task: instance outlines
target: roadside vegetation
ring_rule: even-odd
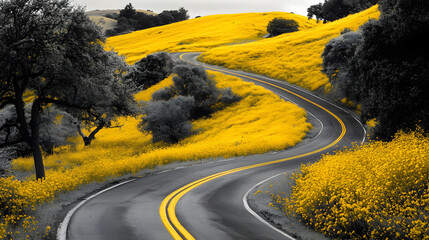
[[[399,132],[391,142],[375,141],[362,146],[343,150],[331,155],[325,155],[315,164],[302,166],[298,172],[292,176],[294,183],[290,197],[283,194],[273,196],[273,201],[281,206],[286,214],[299,216],[302,222],[319,232],[336,239],[429,239],[429,161],[429,137],[418,130],[410,133]]]

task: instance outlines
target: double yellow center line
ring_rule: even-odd
[[[237,168],[214,174],[190,183],[178,189],[167,196],[162,202],[159,209],[160,216],[163,223],[171,235],[176,240],[184,240],[182,239],[192,240],[196,239],[182,226],[177,217],[175,209],[178,202],[184,195],[193,189],[203,184],[220,177],[230,174],[245,170],[269,165],[278,163],[311,155],[325,150],[336,145],[344,136],[346,132],[346,127],[340,118],[327,109],[317,104],[312,101],[297,94],[291,91],[271,83],[244,75],[224,70],[208,67],[204,67],[209,69],[222,72],[264,83],[287,92],[300,98],[322,109],[335,118],[340,124],[342,128],[342,131],[340,135],[335,141],[328,145],[319,149],[303,154],[283,159],[246,166]],[[187,54],[183,54],[179,57],[183,60],[183,56]]]

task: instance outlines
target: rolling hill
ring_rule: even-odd
[[[315,90],[321,88],[329,89],[328,78],[320,72],[322,60],[321,55],[327,42],[331,39],[338,36],[346,27],[355,30],[361,25],[370,19],[379,17],[378,5],[366,10],[339,20],[325,24],[319,23],[306,17],[290,13],[278,12],[214,15],[134,32],[129,34],[108,38],[106,44],[126,57],[128,62],[132,64],[149,54],[160,51],[177,52],[184,52],[195,51],[204,52],[200,58],[204,62],[261,74],[274,78],[287,81],[310,90]],[[292,19],[298,22],[300,27],[298,32],[290,33],[267,39],[262,37],[267,33],[266,29],[267,23],[275,17],[280,18]]]
[[[133,32],[128,34],[112,37],[107,39],[106,45],[126,56],[129,63],[134,63],[149,54],[161,51],[175,52],[198,51],[205,51],[219,46],[239,44],[261,40],[267,33],[266,29],[268,22],[275,18],[283,18],[292,19],[298,22],[301,30],[312,28],[321,25],[314,20],[308,20],[306,17],[290,13],[278,12],[272,12],[270,13],[223,14],[203,17],[157,27]]]

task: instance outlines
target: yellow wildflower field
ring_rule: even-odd
[[[292,19],[299,23],[299,30],[303,30],[321,25],[314,20],[308,20],[306,17],[290,13],[280,12],[270,12],[266,13],[223,14],[208,16],[189,20],[163,26],[133,32],[128,34],[107,38],[106,45],[121,54],[126,56],[129,63],[134,63],[149,54],[161,51],[176,52],[201,52],[217,46],[238,44],[260,40],[263,36],[267,34],[267,29],[268,22],[275,18],[279,18]]]
[[[245,82],[238,78],[213,72],[209,72],[220,88],[231,87],[233,92],[241,96],[242,100],[213,114],[211,118],[201,119],[193,122],[194,130],[198,130],[198,133],[174,145],[152,144],[152,136],[147,133],[143,133],[138,130],[138,125],[141,117],[119,118],[118,122],[122,127],[101,130],[91,145],[85,148],[80,138],[75,139],[80,143],[75,147],[66,147],[55,149],[53,155],[45,156],[46,178],[43,182],[33,180],[34,176],[24,181],[19,181],[13,177],[5,178],[0,178],[0,205],[6,215],[0,217],[2,221],[0,225],[0,239],[5,236],[7,227],[25,221],[25,226],[31,226],[30,222],[35,220],[33,216],[21,213],[23,209],[31,209],[38,204],[51,200],[60,192],[73,190],[85,184],[131,173],[137,173],[143,169],[166,164],[176,161],[184,161],[211,158],[229,157],[261,153],[285,149],[293,146],[302,140],[311,128],[311,124],[306,122],[306,111],[289,102],[286,102],[273,93],[259,86]],[[142,92],[135,95],[136,100],[149,100],[152,93],[161,88],[170,85],[172,81],[171,77]],[[33,158],[16,158],[13,163],[14,170],[29,171],[34,171]]]
[[[326,155],[315,164],[302,166],[301,171],[292,177],[296,183],[290,197],[276,195],[275,200],[283,205],[285,213],[296,214],[301,217],[303,221],[317,230],[331,237],[345,239],[429,239],[429,137],[418,130],[407,134],[400,131],[391,142],[375,141],[362,146],[344,150],[332,155]]]
[[[366,10],[339,20],[296,32],[280,35],[276,37],[239,45],[224,46],[211,49],[203,53],[200,58],[203,62],[265,75],[275,79],[285,80],[289,82],[311,90],[315,90],[324,87],[328,90],[330,85],[326,76],[321,71],[322,58],[321,57],[325,45],[333,38],[339,36],[342,30],[346,28],[356,30],[371,18],[378,19],[379,15],[378,6],[374,6]]]

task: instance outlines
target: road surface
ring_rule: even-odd
[[[284,151],[201,164],[150,175],[122,185],[92,198],[76,210],[66,228],[66,239],[71,240],[89,239],[93,240],[128,239],[147,239],[151,240],[174,239],[201,239],[205,240],[250,239],[287,239],[284,235],[277,232],[253,216],[244,206],[243,197],[247,191],[259,182],[274,175],[296,169],[303,163],[314,162],[324,153],[331,152],[339,148],[362,142],[365,136],[365,131],[360,123],[349,113],[306,91],[282,82],[251,74],[204,65],[210,69],[241,77],[247,81],[252,81],[297,104],[319,119],[323,125],[319,135],[305,143]],[[175,59],[181,57],[185,60],[196,63],[197,53],[174,54]],[[177,190],[188,184],[192,185],[177,192]]]

